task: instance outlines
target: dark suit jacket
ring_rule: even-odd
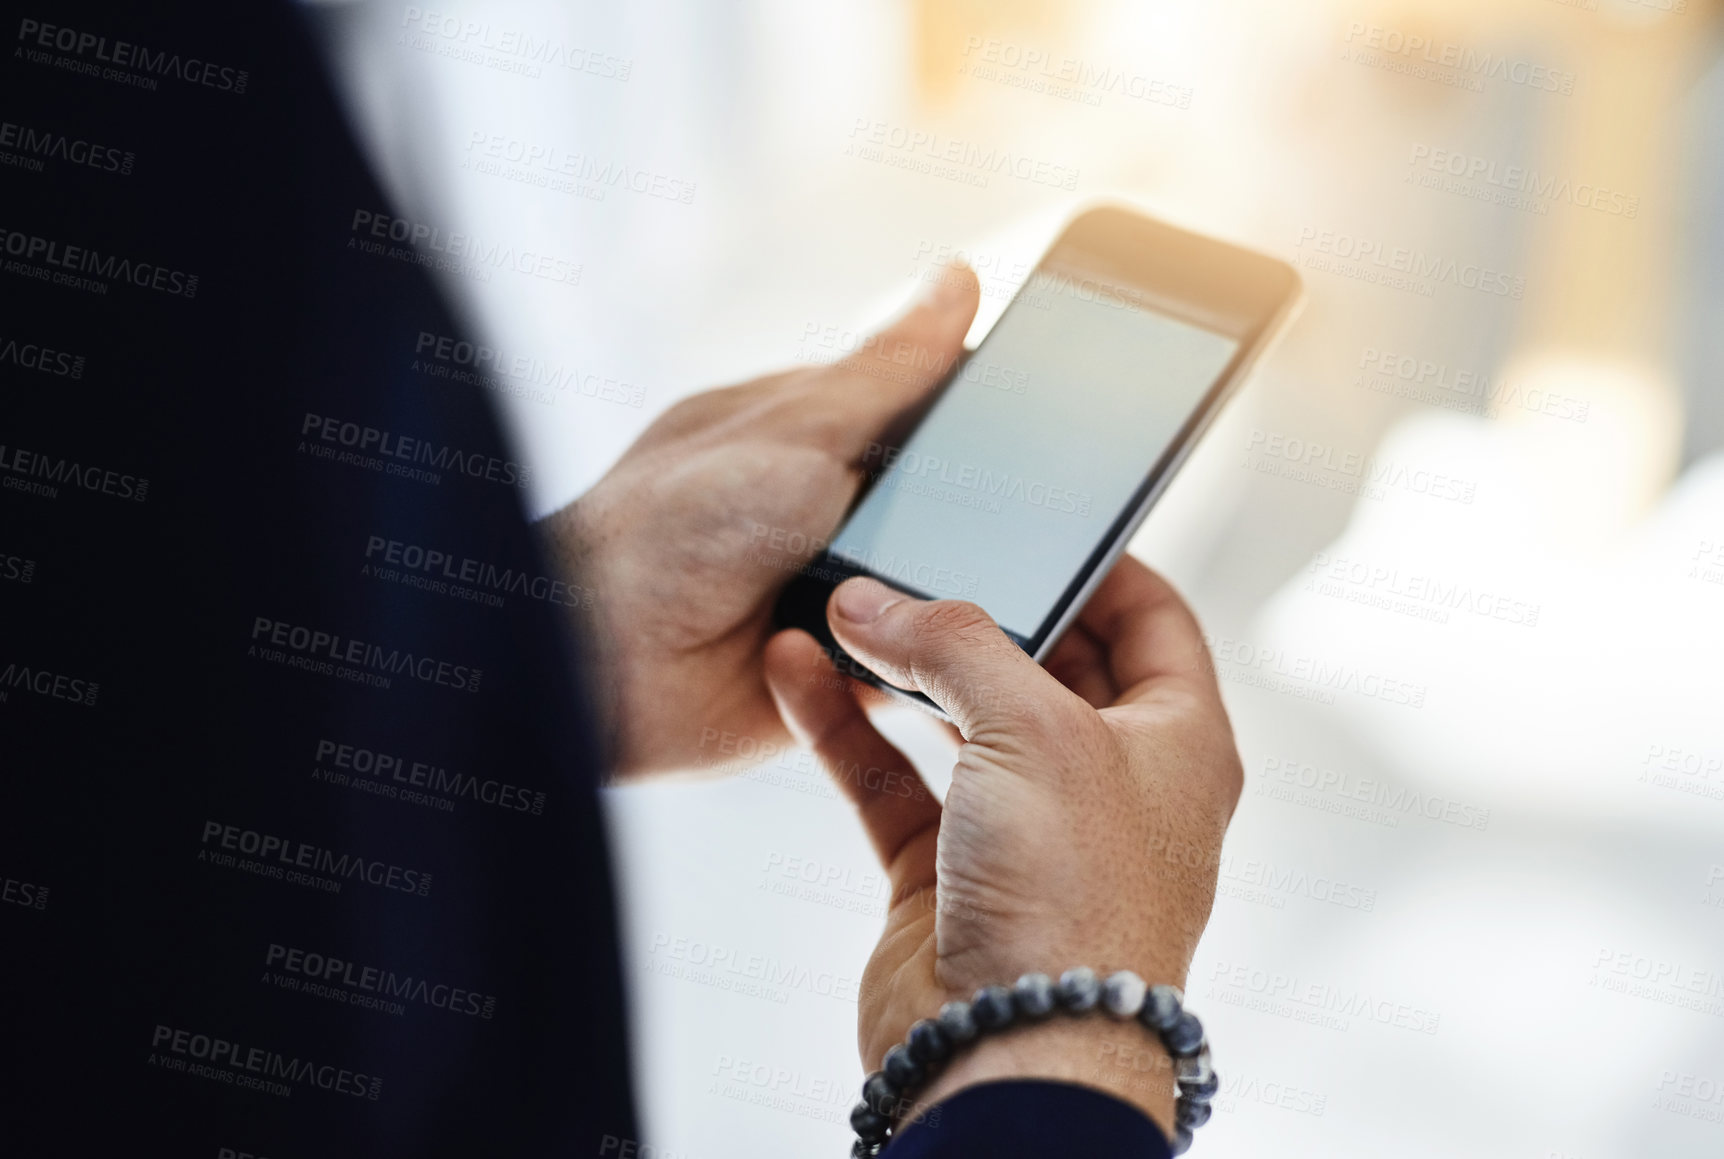
[[[523,466],[501,436],[483,391],[416,370],[420,341],[460,330],[403,241],[375,228],[392,213],[352,142],[298,15],[287,6],[55,4],[14,9],[0,105],[0,320],[0,760],[0,992],[5,995],[2,1151],[17,1155],[352,1156],[620,1155],[636,1151],[609,864],[595,796],[602,763],[561,606],[584,595],[551,577],[522,516]],[[908,1155],[1163,1154],[1164,1143],[1142,1115],[1095,1093],[1047,1084],[1001,1084],[952,1099],[940,1122],[893,1146]]]

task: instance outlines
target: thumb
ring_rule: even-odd
[[[1021,736],[1028,724],[1054,725],[1085,704],[1036,663],[976,604],[953,600],[927,601],[905,594],[869,577],[849,579],[835,590],[828,606],[828,622],[838,643],[852,656],[893,685],[926,694],[952,718],[967,742],[1001,730]]]
[[[881,331],[862,339],[860,347],[838,362],[796,383],[794,388],[817,397],[818,405],[797,404],[790,409],[806,424],[805,435],[849,463],[860,463],[899,417],[947,377],[964,353],[963,342],[978,308],[979,288],[975,274],[963,265],[941,268],[916,303]]]

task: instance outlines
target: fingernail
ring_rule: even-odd
[[[834,607],[839,615],[850,622],[861,624],[873,622],[888,608],[904,599],[902,594],[875,580],[868,578],[858,578],[846,582],[837,589]]]

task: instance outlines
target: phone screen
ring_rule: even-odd
[[[1234,356],[1240,340],[1155,309],[1132,287],[1108,284],[1075,268],[1043,265],[900,447],[882,447],[880,475],[828,548],[833,556],[928,598],[964,598],[976,602],[1021,643],[1032,638]]]

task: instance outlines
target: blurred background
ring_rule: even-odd
[[[601,4],[318,5],[355,121],[391,191],[474,333],[528,371],[465,386],[426,362],[425,390],[493,389],[537,475],[534,515],[579,496],[656,414],[685,394],[840,353],[960,254],[982,275],[981,336],[1065,219],[1103,197],[1287,259],[1306,280],[1304,312],[1205,441],[1131,547],[1183,589],[1209,633],[1248,772],[1212,921],[1186,989],[1215,1042],[1223,1096],[1196,1149],[1207,1156],[1709,1156],[1724,1153],[1724,143],[1724,81],[1716,0],[859,0]],[[608,792],[627,896],[625,937],[647,1138],[655,1159],[843,1155],[856,1083],[855,988],[884,911],[883,885],[853,817],[805,754],[779,753],[754,769],[746,749],[714,757],[744,771]],[[951,754],[920,717],[886,721],[940,786]],[[1002,171],[965,159],[1004,153],[1029,163]]]

